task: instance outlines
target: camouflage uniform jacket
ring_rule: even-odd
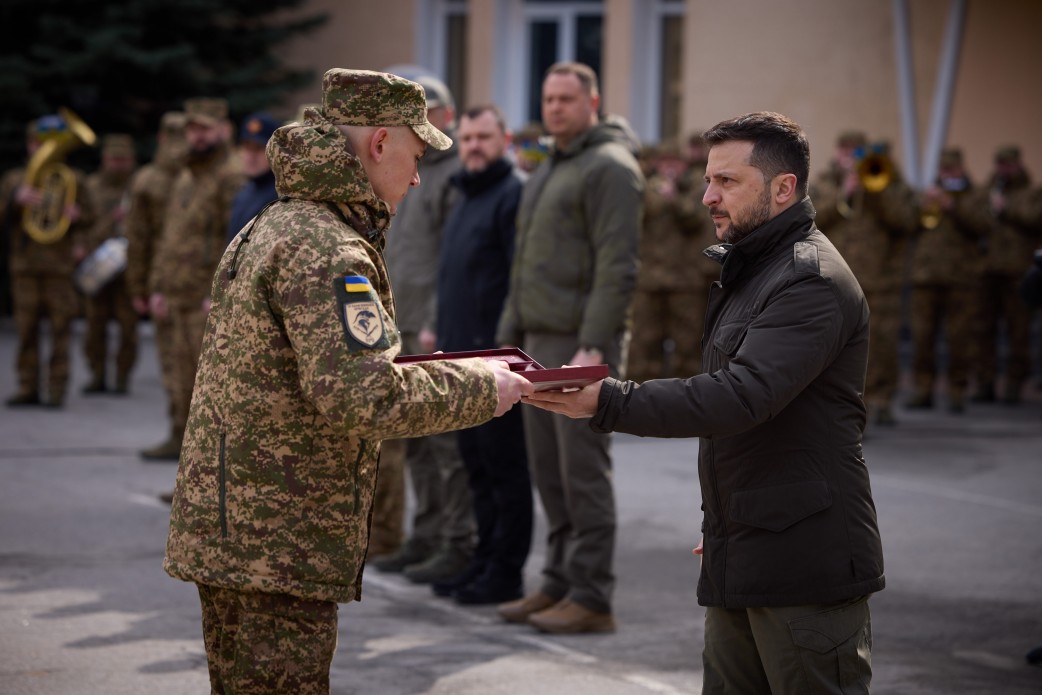
[[[164,294],[169,304],[198,307],[206,297],[216,268],[226,245],[226,234],[233,200],[245,178],[233,165],[227,147],[223,146],[203,161],[189,163],[179,173],[170,195],[162,229],[149,272],[150,292]]]
[[[689,191],[681,189],[668,197],[661,192],[662,183],[660,177],[651,177],[644,196],[645,210],[639,245],[640,268],[637,283],[638,289],[646,291],[701,291],[707,287],[706,274],[702,272],[703,262],[714,263],[702,254],[702,250],[713,242],[707,243],[704,232],[711,219],[699,200],[695,200]],[[718,275],[719,265],[713,264]]]
[[[138,170],[131,181],[129,210],[125,222],[125,232],[128,239],[126,279],[131,297],[146,297],[149,293],[149,274],[155,249],[162,227],[171,187],[182,164],[174,158],[157,156],[154,161]]]
[[[988,234],[985,271],[992,274],[1021,277],[1031,262],[1033,252],[1042,238],[1042,191],[1030,189],[1030,180],[1025,176],[1022,180],[1006,185],[1003,192],[1006,197],[1006,208],[994,219]],[[994,179],[990,186],[996,186]]]
[[[955,200],[951,209],[940,214],[938,226],[932,229],[921,229],[917,238],[912,262],[911,277],[913,284],[923,286],[929,285],[950,287],[975,285],[979,279],[983,269],[981,243],[988,231],[987,198],[980,189],[969,189]]]
[[[902,285],[909,239],[918,227],[920,214],[913,191],[899,179],[894,181],[885,189],[879,193],[858,192],[849,203],[850,210],[849,217],[840,214],[841,182],[831,173],[820,179],[812,194],[819,228],[824,229],[850,267],[862,288],[867,291],[896,290]]]
[[[73,250],[84,245],[87,231],[95,222],[95,206],[85,187],[86,177],[78,170],[73,170],[76,180],[76,204],[80,210],[79,218],[70,225],[66,233],[57,241],[47,244],[38,243],[29,236],[23,225],[23,208],[14,201],[14,196],[25,178],[25,168],[18,168],[6,172],[0,182],[0,228],[5,229],[8,236],[9,269],[12,274],[50,274],[72,276],[76,263]]]
[[[260,215],[247,240],[240,233],[224,254],[212,286],[212,300],[177,478],[164,568],[175,577],[213,586],[340,602],[359,598],[381,440],[474,426],[492,418],[498,396],[490,366],[478,359],[397,365],[401,339],[394,324],[391,292],[380,248],[390,212],[376,197],[358,160],[347,152],[347,138],[316,114],[310,112],[307,121],[278,129],[267,147],[282,198]]]
[[[417,333],[423,329],[435,330],[437,311],[438,260],[440,256],[444,224],[457,197],[456,190],[449,180],[461,168],[456,142],[447,150],[429,149],[420,161],[419,171],[421,186],[402,201],[392,222],[384,255],[395,292],[398,329],[404,333]]]
[[[87,250],[92,251],[109,238],[123,235],[124,223],[117,220],[118,212],[128,191],[129,176],[114,176],[100,171],[87,176],[86,183],[88,192],[95,206],[97,215],[94,225],[88,230],[86,240]]]
[[[580,346],[598,348],[603,352],[623,335],[628,327],[628,310],[636,284],[639,234],[642,222],[645,180],[632,153],[629,135],[617,124],[601,122],[572,141],[564,150],[557,150],[535,170],[526,183],[519,206],[516,248],[511,275],[511,285],[497,332],[498,343],[520,345],[525,331],[577,335]]]

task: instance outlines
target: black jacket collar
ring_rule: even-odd
[[[460,189],[468,197],[476,196],[494,185],[513,172],[513,164],[504,157],[493,162],[485,169],[475,172],[470,172],[465,169],[460,170],[451,177],[451,182]]]
[[[770,257],[778,247],[789,246],[807,235],[812,227],[816,212],[809,196],[795,205],[787,209],[761,226],[736,244],[719,244],[710,247],[703,252],[706,256],[723,264],[720,281],[725,286],[741,277],[747,269],[753,269],[764,257]]]

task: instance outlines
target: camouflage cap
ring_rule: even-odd
[[[441,80],[431,75],[422,75],[417,77],[415,81],[423,87],[424,89],[428,110],[441,107],[446,107],[455,109],[455,103],[450,90]]]
[[[1003,145],[996,150],[994,158],[996,163],[1007,164],[1019,162],[1021,157],[1020,147],[1014,145]]]
[[[849,130],[841,133],[837,139],[836,147],[848,147],[853,148],[864,147],[868,145],[867,136],[861,131]]]
[[[391,74],[371,71],[334,68],[326,72],[323,79],[322,102],[322,114],[335,125],[392,127],[397,126],[409,126],[423,140],[437,149],[444,150],[450,148],[453,141],[427,120],[427,102],[422,85]]]
[[[162,115],[160,123],[160,131],[167,133],[178,134],[183,133],[187,122],[186,114],[182,111],[168,111]]]
[[[227,100],[222,98],[196,97],[184,101],[184,109],[187,123],[197,123],[208,126],[214,126],[228,118],[229,109]]]
[[[133,140],[131,136],[127,134],[109,134],[104,136],[102,140],[101,151],[102,155],[122,157],[135,157],[136,153]]]
[[[941,167],[961,167],[963,164],[963,154],[961,149],[953,147],[951,148],[946,148],[940,153],[939,163]]]

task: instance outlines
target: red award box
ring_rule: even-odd
[[[507,362],[511,370],[520,374],[533,383],[536,391],[548,391],[582,387],[605,378],[609,375],[609,367],[605,364],[581,367],[545,368],[517,347],[484,350],[410,355],[400,355],[394,362],[401,364],[428,361],[473,358]]]

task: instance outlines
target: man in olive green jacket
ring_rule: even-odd
[[[632,136],[618,120],[600,120],[596,74],[587,65],[560,62],[549,69],[543,85],[543,122],[555,141],[553,155],[535,171],[524,187],[519,208],[515,251],[510,288],[497,333],[498,343],[523,346],[526,353],[544,366],[608,364],[613,374],[621,372],[628,335],[628,311],[636,285],[638,239],[643,209],[644,180],[633,153]],[[548,519],[549,532],[543,585],[538,592],[499,607],[502,618],[512,622],[529,622],[541,631],[560,633],[601,632],[615,630],[611,601],[614,585],[613,560],[616,520],[611,474],[610,437],[549,413],[530,411],[525,414],[526,444],[532,473]]]
[[[420,184],[416,166],[428,144],[445,149],[451,141],[427,122],[422,89],[414,83],[389,74],[335,69],[325,74],[321,110],[308,110],[304,121],[279,128],[267,145],[280,197],[237,236],[224,254],[212,284],[212,300],[172,504],[165,568],[171,576],[198,583],[213,692],[326,693],[337,634],[336,603],[359,599],[381,440],[475,426],[507,410],[533,387],[503,364],[476,359],[396,365],[400,344],[382,251],[384,232],[408,187]]]

